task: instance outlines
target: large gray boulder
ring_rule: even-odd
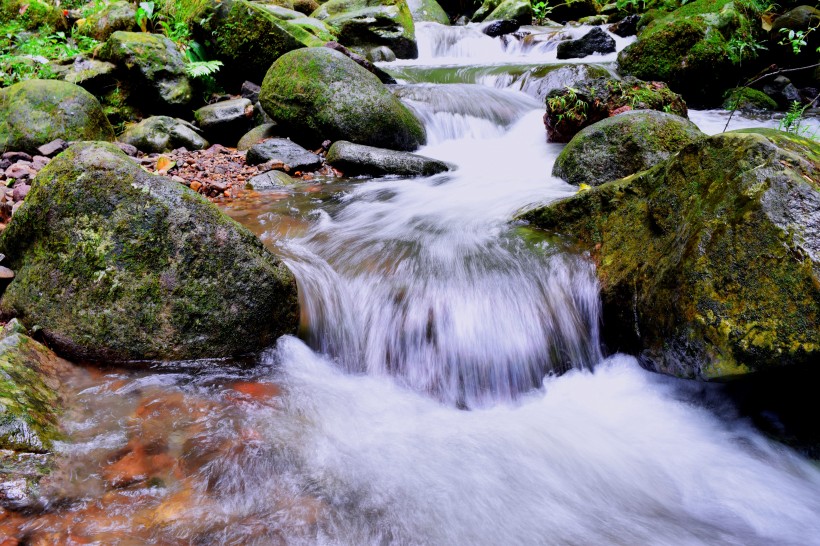
[[[207,148],[210,144],[199,132],[198,128],[187,121],[166,116],[152,116],[136,124],[129,126],[119,138],[120,141],[129,144],[146,153],[161,153],[183,147],[189,150],[198,150]]]
[[[414,176],[429,176],[450,170],[450,166],[444,162],[423,156],[406,152],[401,152],[357,144],[345,141],[336,141],[329,149],[326,159],[327,163],[349,176],[366,175],[376,176],[387,175]]]
[[[645,170],[665,160],[688,144],[706,136],[689,120],[676,115],[650,110],[633,110],[605,119],[587,127],[574,136],[559,155],[554,164],[552,175],[577,185],[584,184],[595,186]]]
[[[185,62],[181,53],[175,44],[169,39],[162,35],[138,32],[117,31],[110,36],[99,52],[100,59],[114,63],[125,68],[133,82],[141,91],[139,96],[142,102],[164,112],[179,110],[189,104],[193,97],[193,88],[190,80],[185,71]]]
[[[45,339],[66,357],[83,361],[128,362],[151,360],[178,360],[239,355],[268,347],[281,334],[295,332],[298,322],[296,283],[292,274],[253,234],[223,214],[203,197],[170,179],[149,174],[111,143],[79,143],[62,153],[38,174],[27,197],[0,238],[0,251],[8,256],[16,275],[0,300],[0,314],[19,317],[26,325],[38,325]]]
[[[66,82],[54,80],[28,80],[0,90],[0,152],[11,150],[34,153],[38,147],[59,138],[67,141],[76,140],[96,140],[111,141],[115,138],[113,130],[96,98],[79,86]]]
[[[199,127],[211,141],[218,142],[228,145],[233,145],[248,131],[252,122],[254,111],[251,101],[245,98],[239,98],[213,103],[200,108],[194,112],[194,117]]]
[[[372,74],[341,53],[323,47],[301,49],[285,54],[274,62],[264,79],[259,99],[263,108],[289,136],[312,149],[318,148],[324,140],[347,140],[362,144],[406,151],[414,150],[426,142],[426,132],[420,121]]]

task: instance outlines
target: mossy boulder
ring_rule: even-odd
[[[252,129],[240,138],[237,144],[237,150],[241,151],[245,151],[263,140],[276,136],[278,132],[278,129],[275,123],[264,123]]]
[[[486,20],[488,15],[492,12],[501,4],[503,0],[484,0],[481,5],[473,14],[471,18],[471,22],[477,23],[478,22],[482,22]]]
[[[37,147],[59,138],[69,141],[76,140],[97,140],[110,141],[114,140],[114,132],[103,111],[102,107],[95,97],[81,87],[70,83],[56,80],[28,80],[0,90],[0,153],[9,150],[35,152]]]
[[[309,149],[317,149],[324,140],[345,140],[368,145],[411,152],[426,142],[425,128],[411,111],[406,107],[372,74],[341,53],[323,47],[301,49],[285,54],[274,62],[264,79],[259,99],[263,108],[289,136]]]
[[[436,0],[406,0],[414,22],[436,22],[445,25],[450,25],[449,17]]]
[[[554,164],[552,175],[576,185],[584,184],[595,186],[645,170],[665,160],[685,146],[705,136],[691,121],[675,115],[651,110],[633,110],[605,119],[587,127],[575,135],[559,155]]]
[[[66,28],[66,21],[60,9],[48,2],[37,0],[0,0],[0,23],[14,21],[25,29],[30,30],[44,27],[57,30]]]
[[[100,10],[93,13],[86,18],[78,20],[75,25],[76,31],[81,35],[89,36],[99,41],[106,41],[115,31],[129,31],[136,30],[136,13],[135,4],[122,0],[115,0],[102,6]]]
[[[747,47],[742,49],[730,46],[733,40],[748,41],[762,38],[762,30],[757,19],[760,15],[751,8],[740,9],[739,4],[730,0],[696,0],[668,14],[655,18],[640,33],[637,41],[625,48],[618,56],[619,69],[623,74],[630,75],[646,80],[659,80],[668,83],[671,89],[680,94],[689,102],[698,106],[716,106],[727,89],[736,85],[741,64],[752,60],[755,50]]]
[[[577,82],[575,86],[552,90],[547,94],[544,121],[547,131],[548,140],[552,142],[567,142],[583,128],[616,114],[632,109],[645,109],[662,111],[686,117],[688,112],[686,104],[680,96],[672,91],[662,82],[645,82],[632,77],[627,77],[622,80],[609,77],[600,77]]]
[[[251,101],[245,98],[237,98],[210,104],[200,108],[194,112],[194,117],[198,126],[212,142],[219,142],[223,144],[232,146],[251,128],[254,111]]]
[[[388,46],[398,58],[417,58],[418,48],[415,39],[415,28],[412,14],[406,0],[329,0],[313,13],[312,17],[322,20],[337,30],[340,43],[359,51],[365,52],[373,47]]]
[[[0,299],[0,314],[17,317],[26,325],[37,325],[48,342],[66,357],[82,361],[129,362],[151,360],[174,360],[226,357],[261,350],[282,334],[295,332],[298,320],[296,285],[293,275],[254,235],[226,216],[200,195],[169,179],[149,174],[111,143],[79,143],[59,155],[36,176],[28,197],[0,237],[0,251],[9,257],[16,276]]]
[[[491,12],[487,16],[484,20],[487,21],[513,20],[522,25],[527,25],[532,23],[533,15],[532,7],[529,0],[504,0]]]
[[[577,21],[583,18],[597,15],[602,8],[602,4],[596,0],[576,0],[574,1],[550,0],[546,3],[552,8],[548,15],[551,20],[558,22]]]
[[[181,119],[164,116],[152,116],[128,127],[118,139],[122,142],[134,146],[139,150],[146,153],[162,153],[183,147],[189,150],[200,150],[208,147],[209,143],[200,133],[198,128],[189,122]]]
[[[336,31],[317,19],[307,18],[293,11],[294,16],[287,15],[287,11],[274,5],[269,5],[243,0],[227,0],[215,3],[213,12],[203,25],[205,30],[215,47],[216,56],[225,63],[223,70],[229,73],[233,71],[243,78],[256,82],[261,81],[270,65],[280,56],[292,50],[307,47],[318,47],[329,41],[337,40]]]
[[[512,86],[544,102],[549,92],[555,89],[562,89],[566,87],[575,87],[579,82],[590,79],[611,77],[611,73],[605,68],[595,64],[552,64],[529,68],[520,76]]]
[[[568,237],[589,253],[597,265],[604,311],[604,336],[609,349],[637,353],[643,362],[658,371],[686,377],[710,379],[725,378],[792,365],[820,363],[820,217],[820,145],[814,141],[770,129],[750,131],[724,133],[696,141],[665,162],[632,177],[614,181],[524,215],[532,224]]]
[[[732,89],[725,94],[725,99],[723,104],[723,108],[730,110],[752,111],[769,110],[776,110],[778,106],[776,101],[762,91],[746,87]]]
[[[70,365],[41,344],[28,337],[26,330],[14,319],[0,332],[0,449],[33,453],[42,453],[52,450],[54,440],[61,437],[58,420],[62,399],[60,390],[61,378]]]
[[[191,82],[185,71],[185,62],[177,46],[165,36],[147,33],[117,31],[112,34],[102,47],[99,54],[100,59],[114,63],[126,69],[134,85],[142,90],[138,97],[142,103],[152,106],[154,110],[163,113],[182,111],[193,99],[193,88]]]

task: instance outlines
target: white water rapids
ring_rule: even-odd
[[[510,220],[520,207],[572,195],[577,189],[548,175],[561,146],[546,143],[540,87],[520,85],[534,63],[555,63],[551,37],[534,46],[478,35],[475,27],[451,28],[419,23],[421,60],[383,65],[405,81],[395,91],[424,120],[430,143],[418,152],[453,163],[455,171],[427,178],[386,178],[315,185],[348,190],[300,201],[291,193],[279,210],[244,219],[259,231],[292,212],[295,229],[261,234],[279,248],[299,280],[304,338],[282,337],[253,370],[206,366],[200,373],[94,372],[79,386],[67,419],[72,439],[63,446],[68,472],[58,485],[66,510],[23,524],[48,544],[70,535],[97,544],[568,545],[664,545],[820,546],[820,471],[815,464],[756,432],[713,387],[651,374],[626,355],[604,359],[598,347],[599,297],[593,266]],[[718,132],[726,114],[696,111],[692,117],[708,132]],[[486,55],[498,65],[483,73]],[[751,122],[738,116],[732,128]]]

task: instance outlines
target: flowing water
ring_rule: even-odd
[[[816,466],[751,429],[713,387],[651,375],[626,355],[603,359],[598,344],[599,292],[591,265],[510,218],[522,207],[571,195],[576,189],[548,175],[561,146],[546,143],[538,92],[521,84],[537,64],[554,64],[555,29],[537,39],[504,41],[480,35],[473,27],[450,28],[419,23],[420,59],[384,65],[404,82],[395,91],[425,121],[429,143],[420,153],[450,162],[457,169],[431,178],[322,181],[233,203],[225,209],[283,256],[298,278],[303,313],[301,339],[285,336],[255,363],[197,362],[175,373],[79,370],[68,382],[74,394],[67,420],[71,439],[61,445],[61,468],[44,487],[46,510],[41,514],[0,518],[0,531],[40,544],[492,544],[820,545],[820,473]],[[695,111],[693,118],[708,132],[720,131],[725,114]]]

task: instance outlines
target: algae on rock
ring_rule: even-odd
[[[298,320],[296,286],[292,273],[255,237],[198,194],[166,178],[148,174],[114,145],[102,143],[78,143],[61,154],[37,174],[27,198],[0,237],[0,251],[8,256],[17,275],[0,299],[0,313],[18,317],[26,324],[39,326],[46,340],[65,355],[80,360],[119,362],[225,357],[264,349],[281,334],[295,332]]]
[[[604,307],[604,337],[610,349],[635,353],[656,370],[676,375],[710,379],[730,377],[795,364],[815,364],[820,360],[820,211],[820,146],[816,142],[774,130],[761,130],[725,133],[696,141],[665,162],[639,174],[617,180],[523,215],[532,224],[578,241],[596,262]]]

